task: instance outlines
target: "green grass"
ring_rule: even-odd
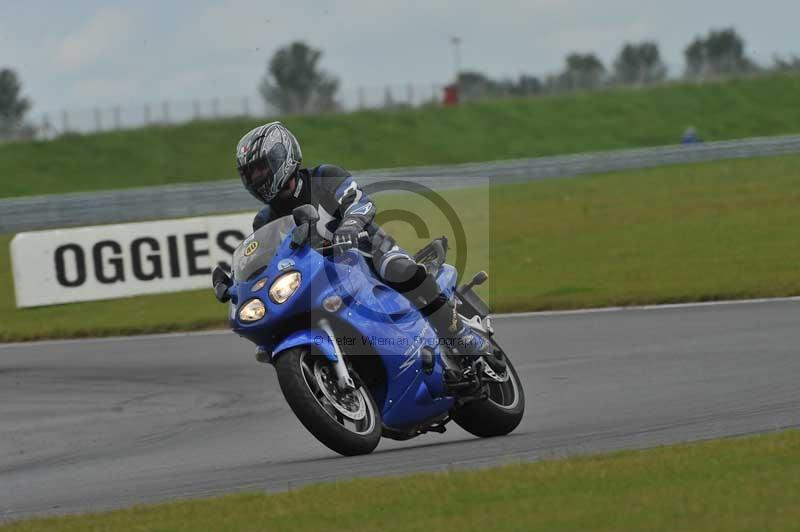
[[[499,310],[514,311],[785,296],[800,295],[800,156],[779,158],[678,166],[635,172],[602,175],[586,179],[498,189],[492,200],[506,210],[526,213],[518,219],[495,210],[492,225],[491,258],[496,280],[492,296]]]
[[[308,163],[331,162],[351,169],[470,162],[677,143],[687,125],[695,125],[704,139],[714,140],[800,132],[800,76],[777,76],[705,85],[677,84],[648,88],[478,103],[452,108],[360,112],[352,114],[285,118],[286,122],[301,140]],[[0,197],[71,192],[234,178],[233,147],[243,133],[260,122],[249,118],[216,121],[202,121],[174,127],[151,127],[137,130],[82,136],[69,136],[53,141],[0,145]]]
[[[490,188],[449,191],[443,196],[458,209],[468,236],[467,273],[489,268],[490,282],[482,288],[496,311],[517,311],[800,295],[800,156],[685,165]],[[15,309],[8,251],[9,236],[0,238],[0,287],[5,295],[0,302],[0,341],[199,329],[225,325],[226,308],[215,301],[210,290],[26,309]],[[450,232],[442,217],[425,202],[398,195],[378,198],[379,210],[410,208],[432,224],[431,236]],[[386,226],[408,249],[416,249],[425,241],[414,237],[409,227],[393,221]]]
[[[370,530],[387,532],[417,530],[457,531],[484,530],[600,531],[645,530],[674,531],[697,530],[707,531],[800,530],[800,431],[789,432],[742,439],[722,440],[544,462],[514,465],[479,471],[454,471],[397,478],[366,479],[316,485],[280,494],[245,494],[132,508],[105,513],[23,521],[0,529],[18,532],[47,529],[60,532],[101,530],[216,531],[252,531]]]

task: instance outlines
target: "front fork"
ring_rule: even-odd
[[[355,385],[350,375],[345,362],[343,354],[336,339],[329,321],[323,318],[319,322],[319,327],[327,335],[329,340],[336,355],[336,362],[334,367],[337,378],[337,385],[340,390],[346,392],[355,390]]]

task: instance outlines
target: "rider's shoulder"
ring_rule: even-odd
[[[342,167],[336,165],[324,163],[317,166],[312,169],[311,172],[312,175],[318,177],[350,177],[351,175],[347,170]]]
[[[345,180],[352,175],[342,167],[330,164],[322,164],[310,170],[311,177],[316,182],[315,184],[332,193],[334,193]]]

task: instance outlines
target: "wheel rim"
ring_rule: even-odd
[[[375,427],[376,417],[374,407],[367,394],[367,390],[362,386],[351,392],[341,392],[337,387],[334,369],[330,361],[320,356],[315,356],[305,351],[300,358],[301,370],[307,387],[314,397],[321,408],[330,418],[349,431],[361,435],[371,433]]]
[[[488,401],[501,408],[510,410],[516,408],[519,402],[519,386],[516,373],[511,368],[510,363],[506,360],[508,365],[506,369],[508,377],[504,382],[491,381],[488,383],[489,393]]]

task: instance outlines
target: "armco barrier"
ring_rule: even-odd
[[[396,168],[353,172],[362,185],[385,179],[407,179],[434,189],[453,188],[485,183],[489,177],[494,184],[566,177],[589,173],[653,167],[673,164],[800,153],[800,135],[711,142],[694,145],[680,145],[501,161],[440,166]],[[197,216],[257,209],[258,205],[243,189],[237,179],[209,183],[176,185],[98,192],[28,197],[0,200],[0,234],[31,230]]]

